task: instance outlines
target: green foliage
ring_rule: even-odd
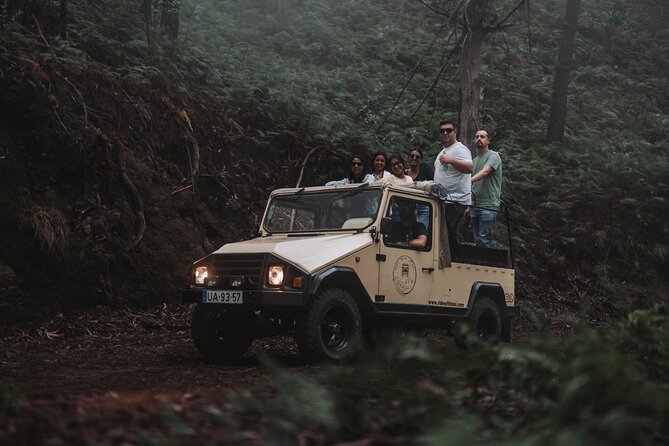
[[[235,417],[227,421],[241,428],[248,420],[262,419],[262,423],[258,427],[266,436],[283,438],[287,441],[296,439],[304,426],[316,425],[328,432],[339,426],[335,415],[333,399],[329,391],[318,383],[307,376],[297,375],[273,365],[270,360],[266,362],[272,372],[272,379],[263,386],[247,390],[242,390],[231,396],[231,402],[235,409]]]
[[[568,294],[571,301],[623,315],[633,308],[668,299],[665,272],[669,266],[669,205],[669,122],[666,92],[669,88],[667,10],[662,0],[644,0],[633,5],[622,0],[595,0],[582,3],[571,79],[565,144],[548,146],[544,144],[558,40],[564,16],[563,2],[532,1],[524,23],[488,36],[483,49],[481,118],[504,162],[504,198],[512,211],[515,247],[522,264],[538,280],[525,290]],[[172,42],[158,32],[155,53],[150,58],[140,5],[119,0],[93,2],[69,1],[68,42],[53,38],[47,49],[37,36],[26,37],[13,23],[3,28],[0,39],[21,40],[26,53],[45,52],[43,57],[79,68],[98,69],[136,83],[167,86],[183,91],[216,110],[223,103],[234,112],[267,115],[273,131],[288,126],[306,143],[329,141],[328,154],[306,167],[334,171],[330,164],[361,145],[372,151],[402,152],[411,144],[423,145],[429,162],[440,149],[434,130],[439,119],[445,116],[455,117],[458,104],[457,58],[440,71],[456,41],[439,17],[419,3],[334,0],[235,1],[227,0],[180,1],[180,37]],[[270,144],[262,133],[244,140],[255,148]],[[496,9],[507,2],[491,2]]]
[[[657,307],[654,311],[646,310],[640,310],[630,314],[621,329],[614,333],[617,343],[626,351],[632,352],[635,356],[637,365],[641,367],[640,373],[646,375],[651,381],[669,383],[669,329],[665,307]]]
[[[358,438],[368,432],[376,432],[386,435],[415,437],[423,431],[423,426],[430,425],[455,414],[458,403],[458,392],[452,367],[444,367],[444,357],[430,345],[431,338],[422,336],[387,336],[377,338],[378,348],[362,353],[354,368],[333,367],[328,369],[325,379],[335,389],[338,418],[345,429],[347,437]],[[436,339],[441,345],[444,340]],[[457,361],[453,358],[453,368]]]
[[[489,429],[509,432],[517,444],[561,444],[563,438],[573,437],[577,444],[646,444],[661,436],[669,434],[664,427],[669,413],[669,383],[665,370],[669,362],[666,354],[661,354],[648,366],[648,358],[669,341],[666,315],[648,311],[638,311],[631,314],[627,322],[618,325],[603,333],[580,328],[576,335],[560,342],[545,336],[532,339],[528,346],[504,346],[494,350],[497,356],[495,361],[473,362],[475,370],[467,373],[483,377],[485,383],[499,400],[515,396],[515,402],[523,404],[522,414],[517,419],[491,418]]]
[[[319,445],[356,441],[377,441],[398,444],[456,445],[461,444],[556,445],[662,444],[669,440],[669,360],[667,345],[669,341],[669,319],[663,309],[635,311],[627,320],[603,330],[596,331],[577,324],[575,336],[559,340],[544,331],[524,344],[492,346],[482,342],[463,325],[457,335],[458,350],[442,333],[377,337],[378,347],[361,353],[354,364],[345,366],[328,366],[298,373],[269,364],[267,380],[251,389],[234,392],[225,406],[201,408],[203,412],[188,419],[168,410],[165,419],[178,439],[194,438],[193,420],[223,427],[229,433],[226,444],[234,444],[252,438],[265,444],[290,444],[313,437]]]
[[[20,401],[22,394],[20,388],[8,381],[2,380],[0,383],[0,417],[16,415],[18,413],[20,406]],[[2,434],[2,430],[0,430],[0,435]]]

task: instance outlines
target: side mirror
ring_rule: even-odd
[[[380,232],[383,234],[388,234],[392,232],[392,230],[393,222],[391,217],[383,217],[381,221],[381,227]]]

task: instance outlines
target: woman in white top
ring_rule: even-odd
[[[330,181],[325,184],[327,186],[338,186],[347,184],[362,183],[370,183],[374,181],[374,176],[366,172],[364,158],[360,155],[353,155],[350,159],[350,171],[349,176],[340,180],[336,180]]]
[[[391,175],[385,168],[386,167],[387,159],[385,154],[379,151],[374,154],[373,159],[373,175],[375,180],[379,180],[387,177]]]
[[[413,179],[409,176],[405,174],[405,164],[404,160],[400,154],[394,154],[390,156],[389,160],[391,168],[391,175],[387,177],[380,181],[390,182],[391,184],[400,185],[407,185],[413,183]]]

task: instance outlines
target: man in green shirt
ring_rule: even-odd
[[[496,219],[500,204],[502,177],[502,162],[498,153],[489,149],[490,138],[486,130],[478,130],[474,140],[477,152],[477,156],[473,160],[474,166],[471,179],[472,183],[472,201],[474,206],[469,209],[470,221],[475,242],[478,246],[491,247],[493,227]]]

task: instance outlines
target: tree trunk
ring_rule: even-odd
[[[16,21],[22,25],[32,29],[46,37],[60,35],[63,39],[66,37],[65,33],[66,11],[66,1],[44,0],[39,1],[31,0],[0,0],[0,22],[7,21]]]
[[[285,22],[283,2],[282,0],[268,0],[265,4],[265,10],[267,14],[275,18],[274,28],[274,32],[279,32],[285,29]]]
[[[459,81],[459,94],[460,104],[458,120],[459,124],[458,140],[471,149],[474,136],[480,125],[479,113],[481,88],[480,71],[482,60],[481,51],[484,38],[492,30],[486,27],[486,21],[491,9],[491,0],[469,0],[466,4],[462,23],[463,37],[458,71]]]
[[[61,0],[60,5],[60,35],[62,40],[66,40],[67,36],[66,28],[67,10],[67,1],[65,0]]]
[[[550,114],[548,124],[547,139],[549,143],[558,142],[563,142],[566,116],[568,86],[572,60],[575,44],[578,17],[580,9],[580,0],[567,0],[567,7],[565,17],[565,22],[562,31],[559,51],[555,71],[551,105]]]
[[[144,25],[146,37],[147,38],[148,54],[149,58],[153,58],[155,53],[155,41],[153,19],[154,10],[153,5],[153,0],[143,0]]]
[[[458,74],[459,78],[460,103],[459,116],[459,128],[458,137],[459,141],[471,149],[474,136],[480,125],[479,115],[481,86],[480,78],[481,56],[482,43],[486,33],[482,28],[477,28],[471,27],[465,30],[465,37],[462,46],[460,62]]]
[[[163,0],[161,4],[161,26],[162,32],[166,34],[169,40],[174,41],[178,38],[179,28],[179,2],[176,0]]]

